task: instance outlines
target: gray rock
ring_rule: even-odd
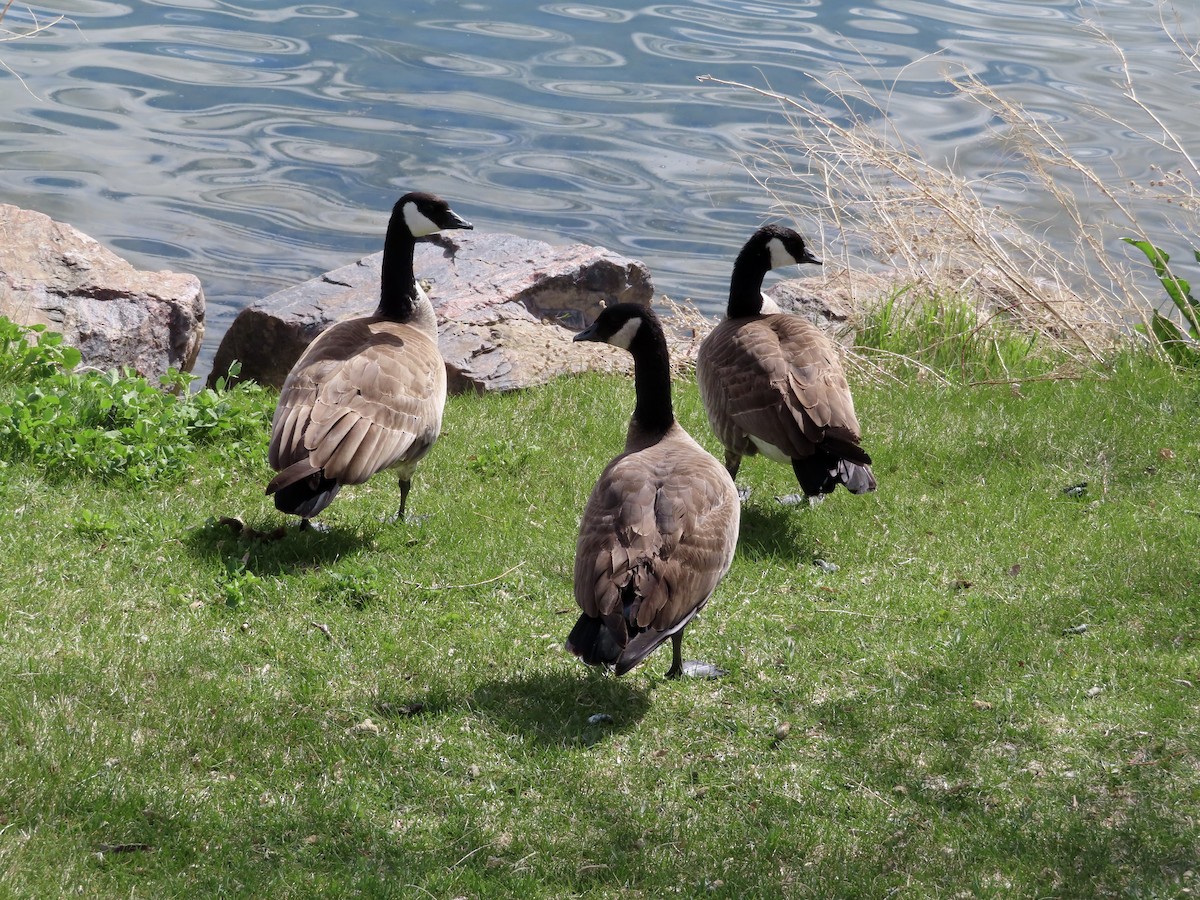
[[[824,330],[835,334],[847,330],[852,324],[856,313],[886,294],[893,286],[887,278],[869,273],[831,268],[821,276],[785,279],[771,286],[766,290],[783,310],[804,317]]]
[[[39,213],[0,203],[0,314],[23,324],[42,324],[63,334],[66,343],[81,350],[84,365],[105,369],[129,365],[152,380],[172,368],[190,372],[199,351],[204,325],[205,303],[200,281],[191,274],[141,271],[82,232]]]
[[[438,315],[441,351],[446,360],[449,387],[452,392],[510,390],[542,383],[558,375],[590,369],[628,369],[627,356],[597,345],[572,343],[573,332],[592,320],[604,304],[626,301],[649,305],[654,291],[646,266],[601,248],[578,244],[562,247],[506,234],[456,232],[417,244],[414,260],[416,275],[424,284]],[[370,314],[379,303],[381,252],[266,298],[239,312],[216,352],[210,383],[227,373],[234,360],[241,363],[240,375],[278,388],[307,344],[328,325],[340,319]]]

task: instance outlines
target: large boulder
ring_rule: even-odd
[[[413,265],[438,314],[440,347],[445,358],[451,392],[509,390],[542,383],[558,375],[590,369],[628,368],[628,360],[597,345],[572,343],[573,332],[592,320],[604,305],[626,301],[649,305],[654,292],[648,269],[641,263],[600,248],[579,244],[562,247],[506,234],[455,232],[417,244]],[[378,253],[291,288],[277,292],[239,312],[217,350],[209,383],[225,375],[234,361],[241,363],[240,377],[279,387],[306,345],[327,326],[340,319],[370,314],[378,304],[382,255]]]
[[[190,372],[199,351],[204,326],[205,302],[200,282],[194,275],[140,270],[76,229],[39,213],[0,203],[0,314],[23,324],[41,324],[64,335],[66,343],[81,350],[84,364],[102,369],[129,366],[152,380],[172,368]]]

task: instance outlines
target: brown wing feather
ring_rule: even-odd
[[[736,542],[740,512],[736,490],[724,469],[676,424],[664,439],[648,448],[621,455],[609,464],[594,488],[582,518],[575,563],[575,597],[584,614],[602,618],[622,614],[624,602],[631,600],[626,616],[631,625],[665,632],[690,616],[706,602],[731,563]]]
[[[814,325],[794,315],[779,314],[723,321],[701,345],[697,368],[702,398],[712,426],[722,444],[738,453],[752,452],[749,434],[778,447],[794,459],[811,455],[815,445],[831,437],[857,444],[861,437],[851,395],[836,349],[828,337]]]
[[[413,464],[426,453],[439,435],[446,390],[445,366],[435,343],[413,326],[372,317],[341,322],[327,330],[310,345],[284,383],[274,418],[269,463],[278,471],[306,458],[328,477],[346,485],[364,482],[377,472],[394,465]]]

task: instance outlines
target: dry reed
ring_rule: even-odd
[[[991,130],[1007,169],[1015,166],[1059,213],[1054,220],[1068,223],[1048,237],[1014,211],[985,202],[979,184],[928,158],[898,130],[888,111],[889,93],[871,88],[844,70],[811,78],[813,100],[707,75],[700,80],[776,101],[791,125],[789,134],[758,146],[744,164],[774,201],[778,212],[803,221],[816,219],[842,243],[847,269],[856,251],[892,268],[893,282],[913,299],[956,298],[969,302],[978,313],[976,328],[985,328],[999,316],[1006,326],[1037,333],[1039,341],[1082,362],[1102,359],[1115,342],[1137,334],[1127,326],[1162,306],[1162,291],[1142,260],[1120,243],[1127,236],[1154,242],[1163,227],[1190,241],[1200,232],[1196,202],[1200,168],[1164,111],[1139,92],[1138,72],[1114,40],[1092,25],[1094,35],[1114,56],[1112,89],[1121,99],[1120,108],[1086,110],[1144,141],[1156,154],[1178,159],[1178,166],[1162,166],[1148,185],[1103,170],[1071,146],[1050,122],[963,68],[945,71],[946,84],[958,95],[984,107],[999,124]],[[1200,54],[1177,21],[1163,15],[1160,21],[1187,74],[1200,74]]]

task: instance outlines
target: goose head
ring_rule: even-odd
[[[804,240],[796,231],[781,225],[771,224],[759,228],[744,245],[740,259],[744,257],[748,263],[752,262],[764,272],[792,265],[807,264],[821,265],[822,261],[814,256],[808,249]]]
[[[416,240],[450,229],[473,229],[472,224],[456,214],[442,198],[426,192],[411,192],[404,195],[395,203],[389,220],[383,249],[380,304],[375,314],[396,321],[418,321],[422,328],[436,337],[436,315],[413,273],[413,257]]]
[[[669,351],[662,326],[654,311],[635,303],[618,303],[603,310],[592,325],[575,335],[574,340],[603,342],[628,351],[633,356],[636,403],[626,442],[626,450],[658,440],[670,430],[675,422],[671,397],[671,379]]]
[[[744,245],[734,264],[727,313],[730,319],[762,313],[778,313],[780,309],[773,299],[762,293],[763,280],[769,270],[805,263],[821,265],[821,261],[809,251],[803,238],[792,229],[780,225],[770,224],[759,228]]]
[[[413,238],[425,237],[443,230],[459,229],[470,230],[474,226],[454,212],[446,201],[435,195],[424,192],[410,192],[401,197],[394,206],[392,214],[392,221],[402,224]]]
[[[635,341],[649,337],[656,331],[660,332],[655,314],[649,308],[633,303],[619,303],[604,309],[591,325],[575,335],[573,341],[586,341],[607,343],[625,350],[632,351]]]

